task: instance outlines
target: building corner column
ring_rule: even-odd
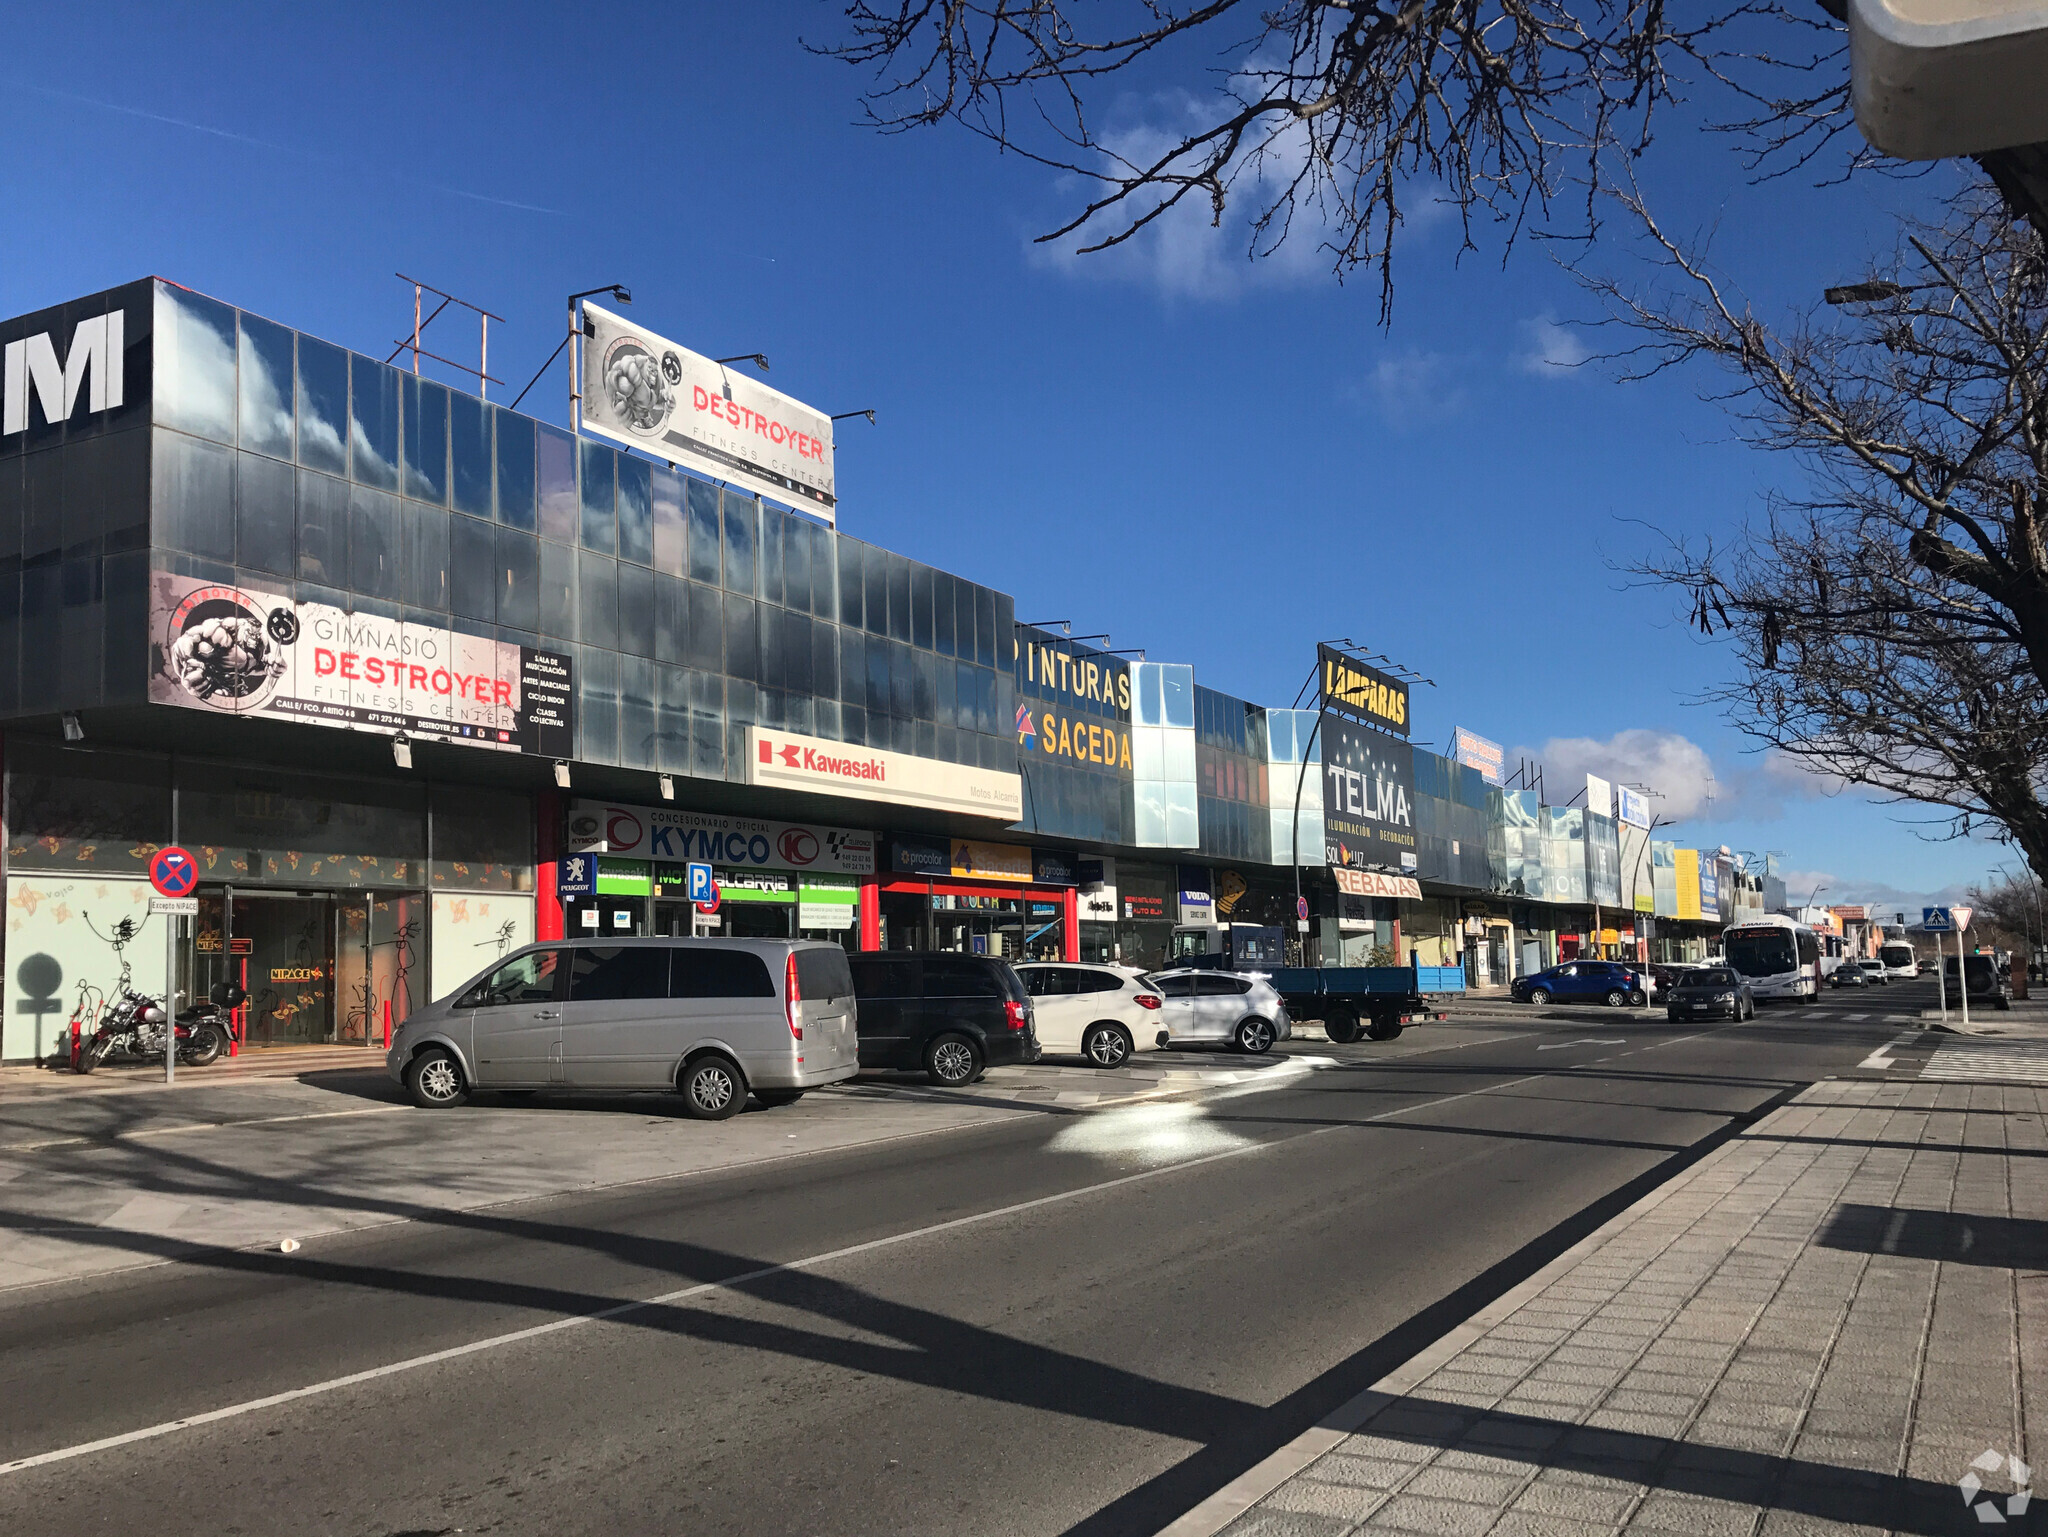
[[[877,952],[881,947],[880,935],[879,880],[870,879],[861,883],[859,901],[859,940],[861,953]]]
[[[558,790],[551,788],[541,791],[536,798],[536,885],[535,936],[538,941],[555,941],[565,938],[564,917],[557,884],[559,858],[562,851],[563,811],[562,798]]]
[[[1069,963],[1080,962],[1078,893],[1075,887],[1066,887],[1062,896],[1063,936],[1063,960]]]

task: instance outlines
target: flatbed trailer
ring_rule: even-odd
[[[1465,994],[1466,982],[1464,968],[1411,965],[1403,967],[1346,967],[1278,968],[1264,974],[1281,995],[1292,1019],[1320,1021],[1332,1042],[1351,1043],[1363,1038],[1393,1040],[1409,1022],[1445,1017],[1440,1006],[1431,1002]]]

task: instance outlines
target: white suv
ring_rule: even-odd
[[[1162,1023],[1162,998],[1138,970],[1113,966],[1060,963],[1028,963],[1014,967],[1033,1003],[1037,1039],[1044,1052],[1084,1054],[1096,1067],[1115,1068],[1126,1064],[1135,1050],[1153,1047]]]
[[[1226,1044],[1254,1056],[1269,1050],[1275,1041],[1291,1038],[1291,1022],[1280,995],[1264,976],[1199,969],[1182,969],[1151,974],[1148,980],[1164,999],[1162,1046],[1209,1043]]]

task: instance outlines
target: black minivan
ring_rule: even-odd
[[[988,1065],[1035,1062],[1040,1055],[1031,1000],[1018,976],[1004,960],[960,953],[895,951],[850,955],[857,1012],[858,1057],[861,1068],[923,1070],[934,1084],[955,1088],[973,1082]]]

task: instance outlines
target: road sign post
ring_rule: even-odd
[[[1935,934],[1937,946],[1937,960],[1936,965],[1939,1004],[1942,1024],[1946,1029],[1948,1015],[1945,982],[1945,953],[1940,936],[1952,929],[1953,925],[1948,908],[1924,907],[1921,930]]]
[[[175,844],[158,849],[149,866],[149,879],[158,898],[151,903],[152,911],[160,911],[166,918],[166,972],[162,997],[165,1035],[165,1083],[174,1083],[176,1050],[175,1011],[176,942],[179,912],[196,912],[197,865],[189,851]]]
[[[1965,907],[1953,907],[1950,912],[1956,935],[1958,966],[1958,980],[1963,1030],[1968,1034],[1969,1020],[1967,970],[1962,941],[1962,935],[1968,926],[1972,909]]]

